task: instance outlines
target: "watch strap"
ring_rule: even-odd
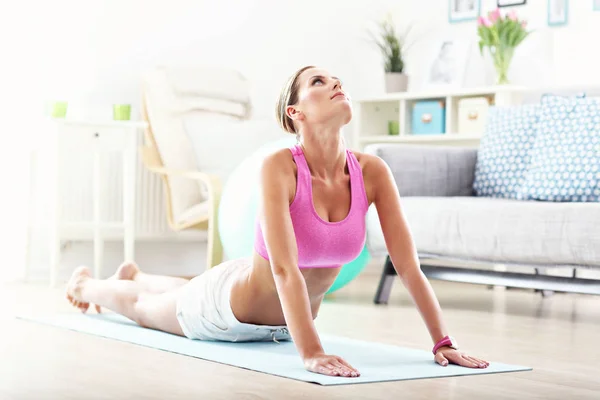
[[[445,337],[439,340],[435,345],[432,351],[434,355],[435,355],[437,351],[440,347],[447,346],[452,346],[453,342],[450,336],[445,336]]]

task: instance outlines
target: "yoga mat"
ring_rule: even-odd
[[[324,385],[336,385],[471,375],[526,371],[533,368],[493,362],[485,369],[473,369],[452,365],[443,367],[435,363],[431,352],[322,334],[320,337],[326,353],[341,356],[361,372],[361,377],[351,378],[326,376],[306,371],[292,341],[272,342],[220,342],[191,340],[180,336],[140,327],[132,321],[115,313],[91,314],[65,313],[48,316],[32,316],[18,315],[17,318],[68,329],[207,360],[287,378]]]

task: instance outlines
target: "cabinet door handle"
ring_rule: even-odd
[[[476,111],[470,111],[468,115],[468,119],[470,120],[474,120],[478,119],[478,112]]]
[[[428,113],[426,113],[422,115],[421,120],[424,123],[430,123],[432,120],[432,114]]]
[[[99,133],[97,132],[95,132],[94,135],[94,137],[99,137]]]

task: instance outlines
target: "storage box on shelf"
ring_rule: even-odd
[[[412,110],[411,131],[413,135],[438,134],[442,134],[446,133],[445,104],[444,98],[437,100],[424,100],[415,102],[412,106]]]
[[[464,98],[459,101],[458,112],[458,131],[463,134],[477,134],[484,131],[489,107],[494,104],[492,99],[485,97],[475,97],[471,98]]]
[[[503,85],[487,87],[459,89],[449,91],[388,93],[378,97],[361,99],[355,102],[355,115],[357,126],[354,132],[353,145],[357,150],[361,150],[370,143],[416,143],[470,145],[477,146],[482,134],[489,105],[508,105],[521,103],[526,88],[519,86]],[[390,136],[390,126],[394,125],[392,121],[397,122],[399,133]]]

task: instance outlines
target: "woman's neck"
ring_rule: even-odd
[[[300,145],[302,149],[313,176],[324,179],[331,179],[336,177],[340,172],[344,175],[346,167],[346,148],[344,140],[339,129],[335,131],[321,131],[305,132],[301,133]]]

